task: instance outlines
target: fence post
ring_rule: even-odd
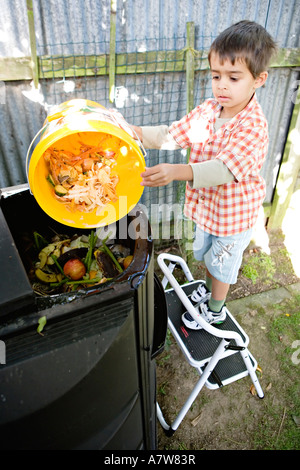
[[[187,97],[186,112],[189,113],[194,107],[194,87],[195,65],[195,26],[194,22],[187,22],[186,27],[186,36],[187,38],[185,50],[186,54],[186,93]],[[188,262],[192,253],[188,248],[192,230],[192,222],[184,218],[184,215],[181,220],[177,220],[177,223],[182,223],[184,228],[181,228],[181,238],[178,242],[182,256]],[[178,198],[180,203],[184,199],[185,187],[185,183],[179,183],[179,194]],[[188,163],[190,155],[190,150],[188,148],[186,160]],[[174,222],[176,225],[176,220]]]
[[[187,37],[186,52],[186,79],[187,101],[187,114],[194,108],[194,80],[195,58],[195,52],[194,48],[195,44],[195,29],[194,22],[188,22],[186,26]]]
[[[114,104],[115,94],[115,76],[116,54],[116,18],[117,4],[117,0],[111,0],[110,24],[110,38],[109,61],[109,101]]]
[[[186,83],[187,103],[186,110],[188,114],[194,107],[194,86],[195,64],[195,48],[194,50],[195,42],[195,27],[194,22],[187,22],[186,29],[187,36],[186,53]],[[189,161],[190,149],[188,149],[187,154],[187,162]]]
[[[280,167],[277,181],[269,219],[267,227],[269,229],[281,228],[284,217],[292,196],[300,167],[299,141],[300,131],[300,87],[299,87],[294,103],[295,103],[290,124],[286,143],[281,164]]]
[[[31,66],[33,78],[33,80],[35,88],[38,88],[39,79],[38,60],[36,48],[36,44],[35,29],[34,20],[33,7],[32,0],[27,0],[27,11],[29,31],[30,44],[31,56]]]

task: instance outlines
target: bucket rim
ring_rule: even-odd
[[[109,128],[108,130],[92,129],[81,131],[83,130],[75,129],[71,130],[67,128],[55,131],[38,142],[31,155],[28,155],[26,161],[26,166],[27,180],[31,191],[34,195],[33,183],[34,179],[34,171],[39,160],[43,155],[47,149],[60,140],[71,135],[81,132],[89,133],[103,133],[110,134],[121,139],[131,146],[133,146],[136,151],[143,160],[147,153],[143,151],[135,140],[127,132],[113,124],[105,122],[105,126]],[[35,138],[39,136],[40,134],[47,126],[47,123],[39,131]],[[96,122],[100,121],[94,120]]]
[[[118,220],[129,212],[139,201],[142,195],[144,188],[141,186],[135,186],[135,196],[129,196],[129,201],[126,210],[121,202],[121,196],[131,191],[132,186],[126,188],[126,192],[119,193],[120,203],[113,204],[109,203],[107,209],[111,206],[112,213],[118,214],[115,219],[105,215],[98,216],[94,214],[92,222],[90,216],[91,213],[87,213],[82,222],[80,222],[77,214],[72,221],[56,208],[48,198],[46,202],[46,196],[44,182],[41,185],[41,164],[43,168],[42,160],[45,151],[50,147],[62,139],[79,133],[90,134],[107,134],[112,137],[120,139],[129,149],[128,161],[126,165],[137,164],[140,174],[146,167],[144,155],[136,140],[131,137],[125,130],[111,123],[104,121],[100,121],[101,126],[96,127],[92,126],[87,129],[71,129],[65,126],[47,135],[38,142],[32,153],[28,167],[28,182],[30,191],[35,198],[42,209],[46,213],[55,220],[65,225],[69,225],[73,227],[82,228],[100,227],[106,225],[105,219],[110,221],[107,223],[112,223]],[[137,179],[139,178],[135,170],[132,174],[134,179],[134,185],[138,185]],[[128,167],[126,171],[131,170],[132,166]],[[95,120],[98,125],[99,120]]]

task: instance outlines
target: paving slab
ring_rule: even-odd
[[[246,297],[227,302],[226,303],[227,307],[233,315],[247,313],[247,311],[255,309],[261,307],[267,307],[274,304],[277,304],[290,297],[291,295],[300,294],[300,282],[294,284],[265,291],[261,293],[250,295]]]

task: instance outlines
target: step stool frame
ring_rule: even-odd
[[[204,386],[211,389],[215,389],[233,382],[250,374],[250,376],[259,398],[263,398],[264,394],[257,377],[256,372],[257,363],[247,348],[249,342],[249,338],[235,319],[230,312],[227,314],[237,327],[240,332],[219,329],[214,326],[209,324],[202,318],[189,299],[185,292],[184,287],[202,281],[195,281],[186,263],[181,257],[167,253],[162,253],[157,258],[158,264],[164,275],[162,284],[166,294],[171,291],[175,292],[184,307],[206,332],[215,337],[219,338],[220,342],[216,349],[212,355],[200,361],[195,360],[190,352],[182,340],[168,314],[168,326],[173,336],[188,362],[192,367],[196,368],[200,376],[192,391],[175,419],[171,425],[166,422],[158,402],[156,403],[157,417],[165,432],[169,436],[173,435],[178,428],[191,406]],[[211,385],[209,378],[220,361],[229,357],[234,354],[240,354],[246,368],[244,372],[228,379],[219,384]],[[188,282],[188,283],[181,287],[173,275],[173,271],[176,265],[180,266]],[[229,346],[233,339],[237,346]],[[168,291],[166,288],[169,282],[172,287]],[[166,261],[170,264],[167,266]]]

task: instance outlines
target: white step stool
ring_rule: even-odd
[[[168,327],[190,365],[198,371],[200,378],[191,393],[178,415],[170,426],[166,422],[157,402],[157,416],[166,434],[170,436],[175,432],[204,385],[210,389],[216,389],[246,376],[250,375],[259,398],[263,399],[264,395],[256,374],[257,362],[247,349],[249,338],[234,318],[229,312],[225,320],[222,324],[214,326],[209,324],[203,320],[188,298],[202,281],[194,279],[185,261],[181,257],[164,253],[158,256],[157,261],[164,275],[162,283],[165,290],[168,283],[173,287],[165,291],[168,313]],[[204,328],[198,331],[187,329],[181,319],[182,314],[187,310],[194,319]],[[188,282],[181,287],[172,274],[176,264],[181,266]],[[170,262],[167,267],[165,260]]]

